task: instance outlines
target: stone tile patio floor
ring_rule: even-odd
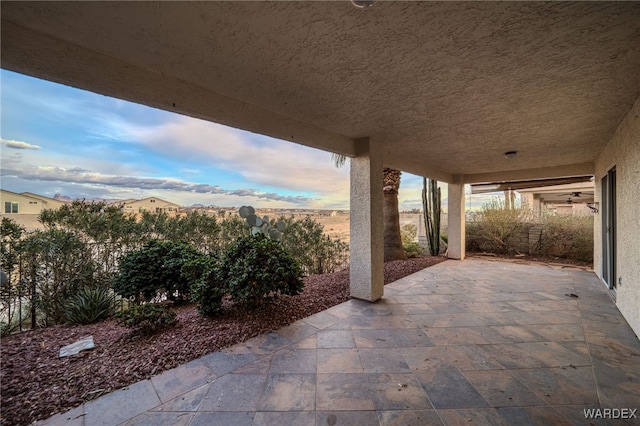
[[[462,261],[447,261],[385,286],[385,297],[374,304],[354,299],[273,332],[211,354],[48,419],[41,424],[88,425],[385,425],[501,425],[640,424],[640,342],[610,299],[606,290],[594,273],[576,269],[469,259]],[[585,409],[639,409],[631,419],[585,419]],[[632,417],[632,411],[611,411],[614,415]]]

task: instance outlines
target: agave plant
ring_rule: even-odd
[[[91,324],[107,318],[113,315],[114,311],[114,295],[111,290],[102,288],[85,288],[66,302],[64,314],[66,321],[72,324]]]

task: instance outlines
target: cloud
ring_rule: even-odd
[[[219,200],[247,202],[254,193],[272,200],[291,200],[299,205],[299,200],[308,199],[307,206],[348,206],[349,192],[349,167],[335,169],[329,153],[199,119],[179,115],[15,74],[2,70],[3,80],[11,78],[11,90],[3,94],[3,104],[10,101],[20,104],[15,110],[30,117],[38,126],[22,129],[19,120],[14,120],[16,129],[8,129],[23,139],[37,141],[43,148],[25,142],[9,145],[2,141],[14,154],[10,156],[8,148],[2,157],[2,166],[22,175],[19,179],[30,179],[48,193],[56,184],[72,192],[107,190],[133,185],[137,188],[155,189],[157,185],[171,186],[176,199],[193,198],[187,194],[214,193],[217,186],[197,183],[206,182],[224,186],[225,196],[214,197],[216,204]],[[20,97],[25,90],[38,91],[39,97]],[[181,185],[174,182],[182,182],[183,193],[177,194]],[[142,194],[142,189],[136,189],[135,194]],[[124,176],[121,181],[116,180],[117,175]],[[145,180],[149,176],[160,179]],[[18,153],[25,157],[13,157]]]
[[[241,177],[245,181],[244,186],[254,186],[272,191],[281,189],[285,192],[302,192],[306,194],[315,194],[326,202],[335,201],[342,205],[348,204],[349,190],[349,166],[338,169],[333,165],[330,153],[300,145],[194,118],[174,115],[163,115],[160,120],[147,120],[143,123],[131,121],[130,116],[121,116],[114,112],[104,115],[99,125],[94,127],[95,134],[133,146],[137,145],[152,157],[166,158],[183,166],[176,168],[188,177],[195,169],[202,174],[207,173],[208,168]]]
[[[89,172],[89,170],[78,167],[74,167],[70,169],[67,169],[67,172],[72,173],[85,173]]]
[[[13,140],[9,140],[2,138],[1,140],[2,144],[9,148],[16,149],[25,150],[23,149],[37,150],[41,149],[41,147],[37,145],[27,143],[27,142]]]
[[[423,204],[422,199],[423,181],[423,177],[404,172],[403,172],[398,195],[400,210],[423,209]],[[443,209],[446,209],[448,192],[448,185],[442,181],[437,184],[441,191],[442,203]]]
[[[336,170],[330,157],[330,153],[260,135],[197,119],[180,116],[173,120],[156,125],[146,126],[128,126],[125,130],[131,140],[139,141],[148,148],[165,156],[190,164],[211,164],[218,168],[235,172],[259,186],[269,186],[301,191],[309,191],[324,194],[335,194],[337,183],[341,192],[348,193],[348,167]],[[121,133],[126,127],[119,125]]]
[[[200,194],[227,195],[242,197],[254,197],[260,200],[277,201],[291,203],[298,205],[313,201],[308,197],[283,195],[271,192],[264,192],[253,189],[225,189],[207,184],[202,184],[186,182],[175,179],[157,178],[147,178],[107,175],[88,171],[80,168],[44,167],[29,166],[22,169],[3,167],[1,176],[9,176],[31,181],[61,182],[87,185],[103,185],[108,187],[163,191],[176,191]]]

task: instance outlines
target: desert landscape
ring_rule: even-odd
[[[350,242],[350,214],[348,210],[290,209],[255,209],[258,216],[268,216],[273,219],[282,216],[288,217],[291,216],[302,218],[309,216],[324,227],[324,232],[332,238],[337,238],[344,242]],[[418,236],[425,235],[422,214],[411,212],[400,212],[400,227],[411,223],[415,226],[418,232]],[[442,229],[446,231],[446,215],[443,215]],[[235,208],[224,208],[223,210],[233,213],[238,210]]]

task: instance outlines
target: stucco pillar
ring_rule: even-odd
[[[359,153],[356,157],[351,159],[350,181],[350,293],[352,297],[369,301],[375,301],[383,296],[384,283],[383,268],[384,264],[382,208],[383,200],[383,175],[382,154],[380,148],[373,144],[367,139],[359,140]]]
[[[539,194],[532,194],[533,201],[532,204],[532,210],[538,214],[540,214],[542,210],[541,199],[541,195]]]
[[[451,259],[457,259],[462,260],[465,256],[465,200],[464,183],[448,183],[448,257]]]

